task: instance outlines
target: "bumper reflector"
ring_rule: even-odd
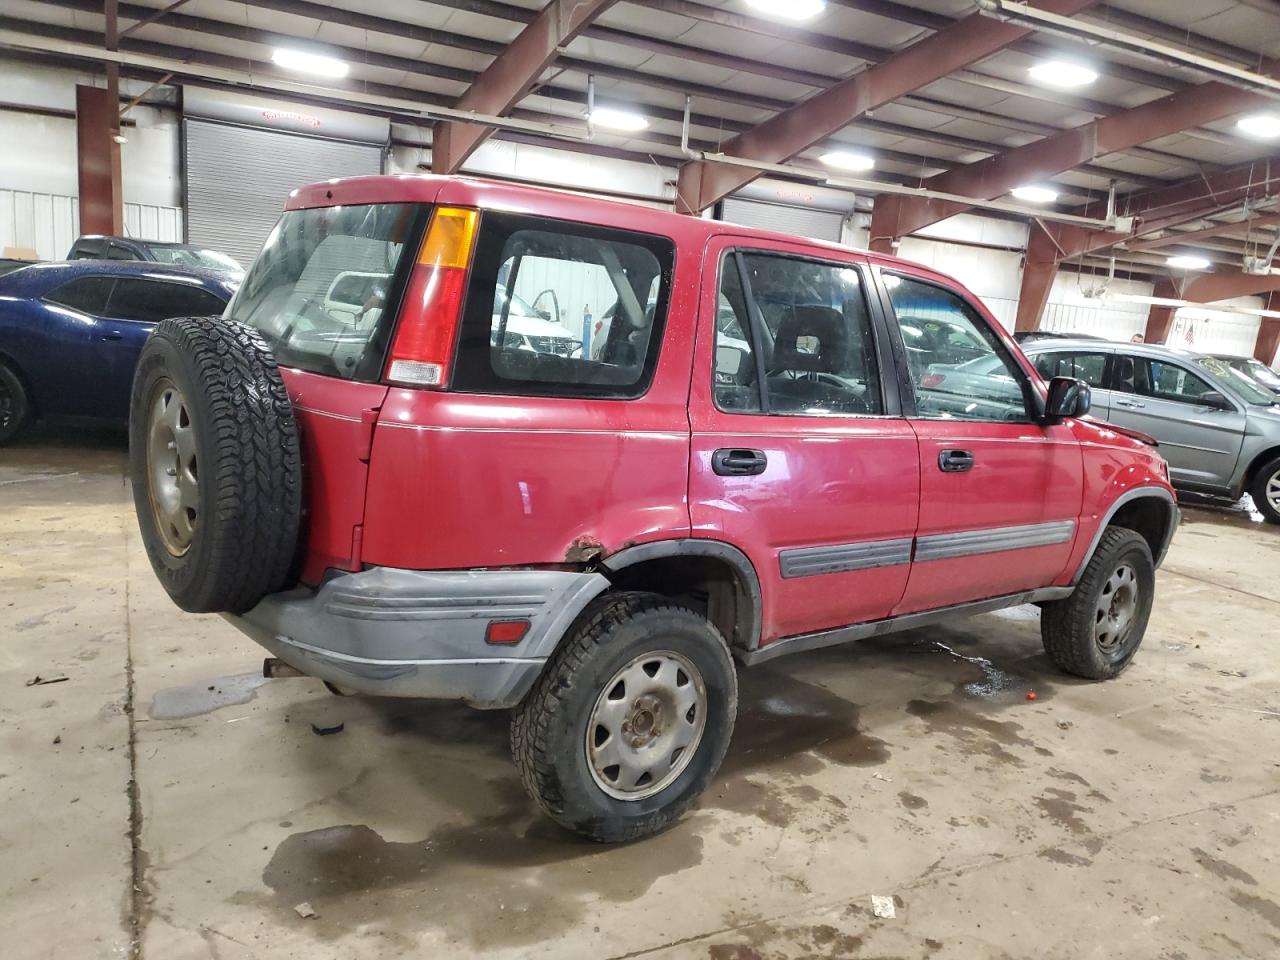
[[[493,645],[510,645],[519,643],[530,630],[530,621],[526,619],[516,620],[497,620],[489,622],[485,637],[487,643]]]

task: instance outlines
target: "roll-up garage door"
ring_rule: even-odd
[[[298,186],[330,178],[381,173],[382,151],[378,145],[335,140],[188,118],[185,122],[186,204],[188,242],[224,252],[249,267],[281,213],[289,193]]]
[[[761,202],[734,197],[724,199],[722,219],[732,223],[815,239],[840,242],[843,219],[843,215],[835,211]]]

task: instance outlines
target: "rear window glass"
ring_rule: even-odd
[[[545,396],[632,397],[642,395],[653,378],[666,314],[674,252],[671,241],[648,235],[516,215],[485,213],[474,258],[453,384],[461,391]]]
[[[377,204],[326,207],[286,212],[271,233],[229,307],[226,315],[261,330],[281,364],[348,379],[376,380],[379,375],[391,323],[413,257],[403,255],[420,235],[428,208],[414,204]]]

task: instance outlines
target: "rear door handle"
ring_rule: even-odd
[[[967,472],[973,468],[976,459],[970,451],[957,449],[946,449],[939,453],[938,462],[939,468],[944,472]]]
[[[1126,399],[1117,399],[1113,402],[1118,406],[1133,409],[1145,409],[1145,403],[1139,401]]]
[[[724,448],[714,451],[712,458],[712,467],[715,474],[723,476],[747,476],[763,474],[767,466],[767,457],[762,451],[742,448]]]
[[[101,339],[105,341],[119,341],[124,339],[123,334],[119,331],[111,331],[102,335]]]

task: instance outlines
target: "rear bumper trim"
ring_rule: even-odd
[[[583,608],[609,584],[602,574],[538,570],[422,571],[377,568],[332,578],[317,589],[300,588],[268,596],[244,615],[229,615],[225,618],[280,659],[307,674],[362,693],[374,695],[462,700],[481,708],[514,707],[529,690],[546,661]],[[519,644],[496,646],[485,643],[485,632],[490,619],[528,618],[531,628]]]

